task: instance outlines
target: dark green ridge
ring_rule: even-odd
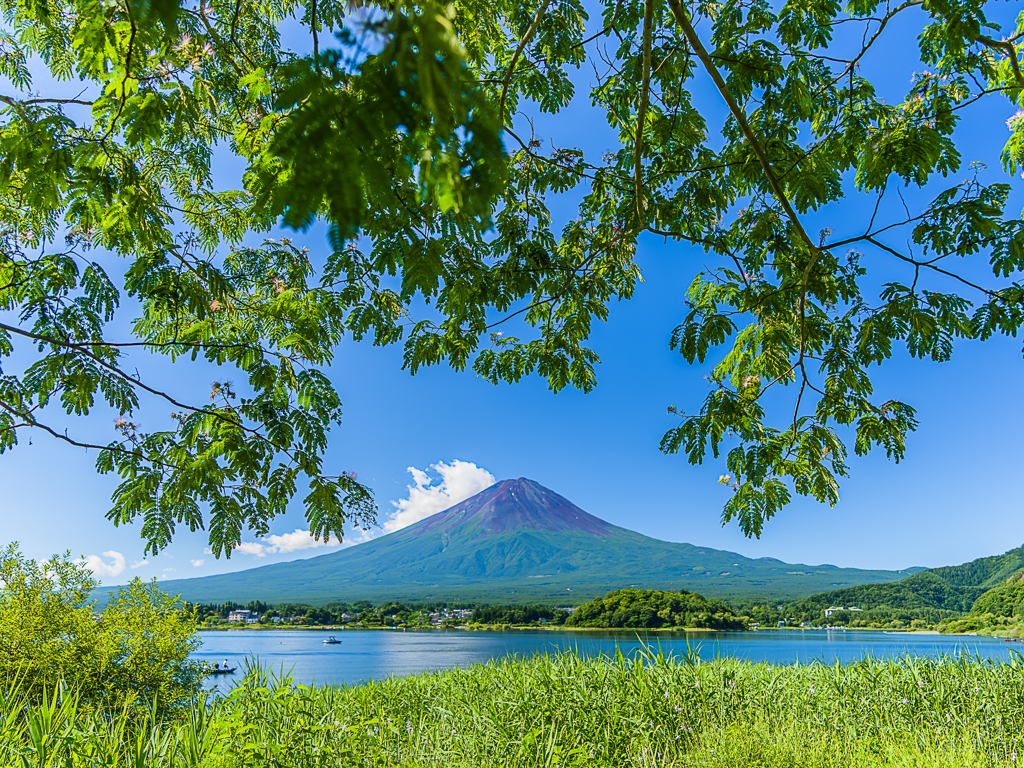
[[[928,569],[893,583],[868,584],[830,591],[799,600],[792,606],[793,610],[823,610],[831,606],[857,607],[866,610],[882,607],[897,609],[923,609],[927,608],[968,613],[984,595],[994,588],[1010,593],[1014,591],[1013,582],[1006,582],[1024,566],[1024,545],[1000,555],[985,557],[960,565]],[[1007,593],[1006,598],[1012,605],[1014,596]]]
[[[873,582],[892,582],[918,570],[890,571],[787,564],[772,558],[752,559],[730,552],[655,539],[611,524],[585,512],[561,496],[529,479],[504,480],[459,504],[397,532],[326,555],[209,577],[161,582],[162,589],[199,604],[232,601],[302,602],[318,606],[333,601],[384,601],[461,600],[508,604],[577,604],[620,588],[684,589],[719,598],[756,595],[769,600],[792,600],[829,589]]]

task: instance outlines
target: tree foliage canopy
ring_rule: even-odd
[[[742,630],[747,628],[746,622],[738,618],[726,604],[684,590],[673,592],[650,590],[624,589],[611,592],[601,598],[597,598],[577,608],[565,621],[565,626],[596,628],[649,628],[672,627],[705,628],[729,630]]]
[[[195,614],[185,610],[182,602],[161,592],[154,582],[146,585],[138,579],[115,591],[102,615],[94,615],[95,603],[88,598],[97,583],[81,561],[72,561],[68,554],[40,563],[25,559],[13,543],[0,552],[0,681],[8,691],[16,690],[35,699],[51,696],[59,684],[73,689],[88,705],[114,711],[137,707],[143,712],[166,712],[193,702],[200,688],[201,675],[197,663],[188,659],[188,654],[198,647]]]
[[[215,554],[229,554],[247,528],[261,535],[300,491],[312,533],[327,537],[373,518],[372,496],[351,474],[329,475],[322,464],[328,432],[340,419],[341,399],[324,373],[343,337],[403,344],[408,370],[444,362],[499,383],[538,373],[554,388],[593,388],[597,353],[586,345],[593,322],[607,318],[609,301],[630,297],[641,275],[635,256],[638,239],[660,237],[706,254],[670,343],[691,363],[715,362],[705,403],[683,409],[661,446],[697,462],[724,454],[731,495],[723,514],[752,536],[796,493],[835,504],[850,445],[858,455],[877,447],[898,461],[916,421],[913,405],[875,394],[870,370],[903,346],[914,356],[947,361],[957,340],[1018,334],[1023,317],[1024,232],[1006,210],[1010,185],[974,168],[958,183],[966,158],[955,134],[964,111],[983,98],[1021,105],[1024,83],[1017,57],[1024,27],[991,23],[985,0],[849,0],[683,2],[679,0],[556,0],[378,4],[357,11],[335,0],[103,0],[1,0],[5,21],[0,36],[0,222],[0,452],[28,429],[101,450],[97,468],[121,476],[109,516],[117,524],[139,520],[150,552],[166,546],[177,527],[207,528]],[[587,66],[594,71],[588,100],[617,137],[618,146],[598,159],[573,146],[542,147],[525,118],[566,109]],[[148,354],[236,369],[241,384],[215,383],[208,403],[177,395],[134,371]],[[920,51],[920,69],[872,83],[859,65],[911,44]],[[329,246],[311,251],[288,240],[252,240],[278,223],[302,231],[319,219],[330,226]],[[1024,168],[1024,113],[1015,113],[999,164],[1011,177]],[[111,440],[75,419],[103,405],[122,415]],[[553,220],[548,201],[570,190],[579,197],[576,215],[563,225]],[[172,411],[165,428],[142,427],[134,415],[145,400]],[[905,187],[922,187],[929,198],[916,214],[901,200]],[[236,178],[216,177],[213,158],[233,156]],[[883,90],[910,79],[905,95],[885,101]],[[912,42],[894,21],[908,16],[918,30]],[[130,324],[115,318],[123,301],[138,315]],[[596,10],[601,28],[585,31]]]

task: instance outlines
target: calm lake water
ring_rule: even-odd
[[[1024,652],[1024,645],[991,638],[847,631],[803,630],[764,630],[740,633],[658,633],[638,636],[635,632],[510,631],[506,632],[443,630],[392,631],[358,630],[334,631],[341,645],[322,644],[332,632],[296,630],[237,630],[201,632],[202,646],[193,656],[200,660],[223,662],[226,658],[233,667],[257,658],[277,670],[289,670],[297,683],[346,684],[476,664],[513,655],[524,656],[573,650],[588,656],[613,656],[617,648],[626,656],[642,647],[640,641],[667,654],[687,654],[688,648],[704,659],[730,656],[746,660],[785,664],[813,662],[849,662],[866,657],[887,658],[908,655],[929,656],[967,654],[1008,661],[1014,648]],[[225,690],[241,677],[241,668],[237,674],[208,678],[211,687]]]

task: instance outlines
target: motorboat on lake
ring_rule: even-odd
[[[333,635],[323,640],[323,644],[341,644],[342,641],[337,639]]]
[[[203,670],[203,674],[208,675],[217,675],[232,674],[237,671],[237,667],[227,668],[229,667],[208,667]]]

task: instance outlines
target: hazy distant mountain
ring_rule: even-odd
[[[160,583],[163,588],[194,602],[249,601],[326,603],[331,601],[452,599],[500,602],[580,602],[619,588],[634,587],[668,590],[686,589],[717,597],[757,594],[770,599],[792,599],[835,588],[867,583],[894,581],[920,569],[885,571],[785,564],[773,558],[749,559],[737,554],[689,544],[663,542],[611,524],[588,513],[561,496],[529,479],[504,480],[459,504],[397,532],[331,554],[229,574]]]

